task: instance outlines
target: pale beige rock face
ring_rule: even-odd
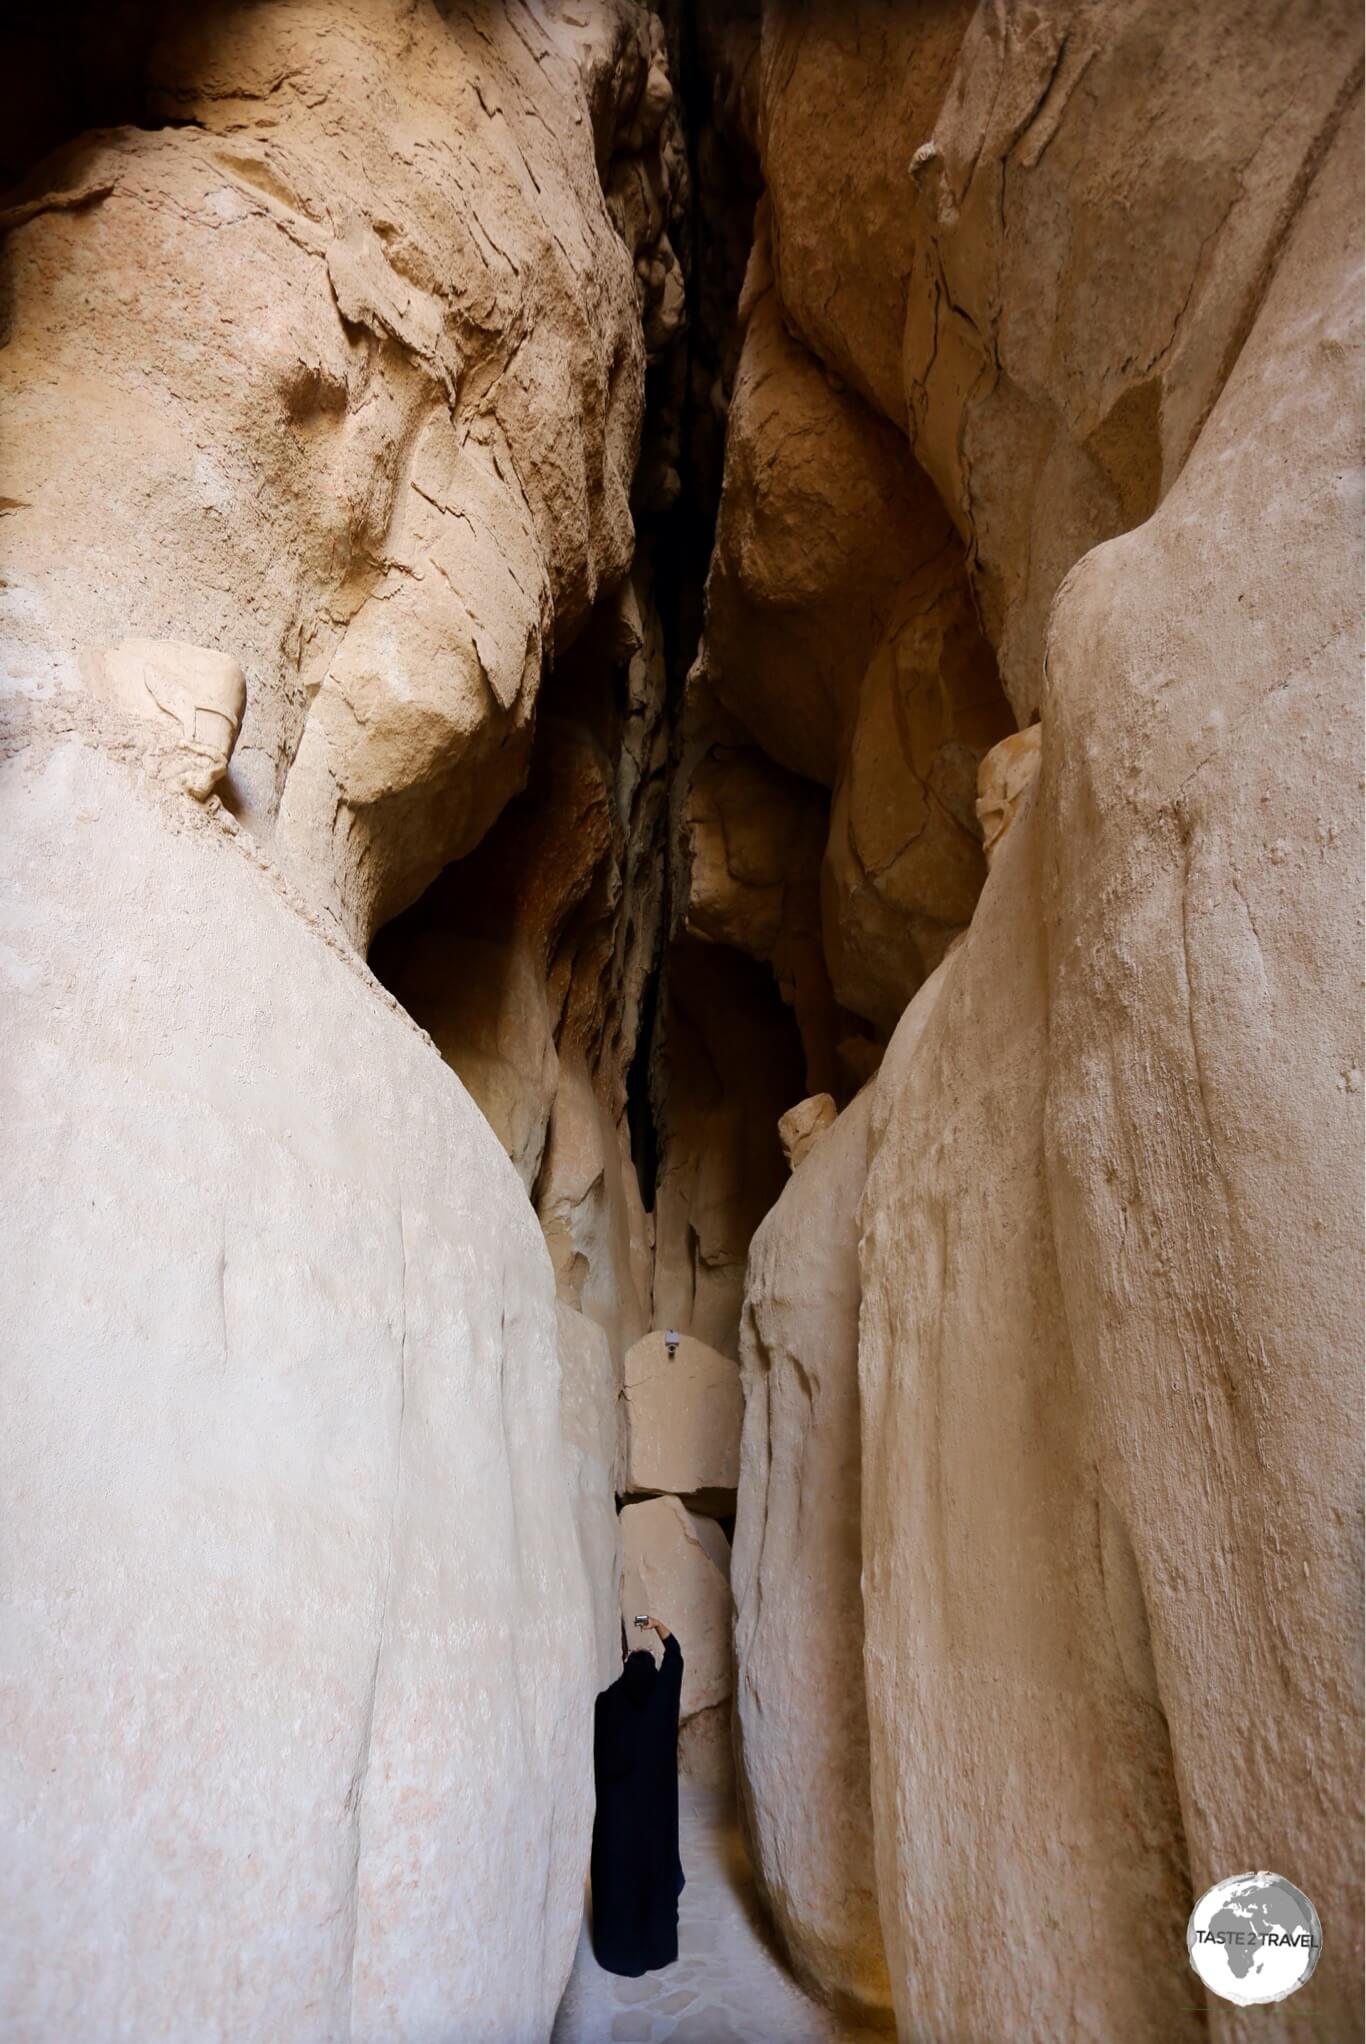
[[[1165,1721],[1149,1679],[1145,1630],[1117,1630],[1118,1594],[1100,1559],[1109,1506],[1089,1461],[1078,1370],[1073,1357],[1042,1181],[1048,990],[1039,903],[1037,815],[1024,812],[1005,839],[966,940],[923,989],[903,1019],[878,1076],[860,1255],[865,1655],[878,1894],[898,2027],[907,2036],[1195,2038],[1205,2033],[1183,1958],[1188,1889],[1180,1811]],[[984,1950],[957,1927],[983,1916],[1012,1922],[1014,1952]],[[1095,1924],[1124,1922],[1124,1939],[1097,1939]]]
[[[1248,340],[1177,484],[1146,526],[1088,556],[1059,592],[1049,638],[1042,771],[1003,839],[969,935],[908,1011],[880,1073],[861,1256],[866,1652],[880,1897],[899,2022],[908,2033],[1024,2035],[1041,2020],[1054,2035],[1310,2039],[1350,2031],[1359,2018],[1361,1905],[1359,1527],[1360,1341],[1359,941],[1343,905],[1360,899],[1359,840],[1344,821],[1358,804],[1360,559],[1346,523],[1359,472],[1360,130],[1352,117],[1308,193]],[[1284,1869],[1341,1921],[1308,1988],[1270,2011],[1192,2010],[1173,1963],[1190,1898],[1235,1865]],[[944,1963],[947,1928],[990,1896],[1030,1946],[1028,1997],[1014,1965]],[[1123,1949],[1055,1928],[1109,1917],[1133,1927]]]
[[[736,1606],[737,1712],[740,1782],[757,1870],[795,1969],[818,1993],[866,2013],[891,2006],[874,1883],[867,1710],[863,1686],[860,1503],[858,1212],[866,1168],[871,1091],[864,1091],[823,1136],[759,1230],[752,1245],[742,1341],[745,1411],[732,1578]]]
[[[732,1608],[729,1578],[729,1549],[723,1532],[713,1520],[689,1512],[676,1496],[664,1496],[626,1505],[622,1511],[623,1571],[621,1609],[630,1648],[641,1644],[632,1622],[635,1614],[654,1614],[677,1635],[684,1660],[681,1711],[683,1719],[722,1703],[732,1692]],[[662,1651],[653,1633],[647,1643],[658,1656]]]
[[[546,2037],[577,1935],[590,1812],[591,1613],[560,1454],[552,1274],[516,1175],[456,1079],[352,957],[308,924],[240,832],[84,743],[14,750],[5,771],[6,1295],[4,1474],[7,1568],[0,2028],[13,2037],[104,2038],[116,2020],[129,2034],[311,2044],[320,2037],[408,2038],[461,2029],[492,2044]]]
[[[380,0],[242,8],[211,3],[168,12],[148,83],[148,116],[183,126],[108,130],[41,167],[16,213],[9,260],[15,320],[1,371],[8,410],[7,630],[14,678],[37,690],[76,684],[78,656],[135,638],[183,641],[234,659],[246,674],[249,706],[224,798],[359,945],[485,831],[524,775],[543,651],[561,652],[631,557],[630,481],[638,440],[645,357],[633,257],[652,263],[667,211],[660,78],[643,12],[608,0],[579,32],[495,6],[471,15]],[[616,210],[636,240],[624,247],[602,194],[636,164],[655,204]]]
[[[80,662],[84,680],[97,697],[133,717],[148,720],[168,740],[181,787],[202,801],[214,791],[227,769],[243,717],[246,698],[245,679],[237,662],[228,656],[177,642],[127,639],[115,647],[86,653]]]
[[[663,1330],[645,1335],[626,1352],[623,1399],[626,1440],[626,1486],[629,1491],[686,1493],[718,1489],[734,1491],[738,1477],[739,1441],[743,1407],[737,1362],[684,1333],[679,1340],[675,1356],[669,1359]]]
[[[628,567],[645,360],[679,316],[667,223],[677,153],[657,22],[610,0],[584,21],[384,0],[165,9],[135,127],[103,130],[40,165],[7,225],[5,688],[28,700],[14,745],[75,737],[54,766],[26,753],[7,808],[25,910],[8,953],[21,1054],[9,1164],[49,1192],[16,1234],[29,1309],[10,1330],[25,1414],[6,1437],[13,1519],[6,1536],[27,1612],[10,1701],[12,1817],[3,2026],[25,2035],[101,2037],[111,2016],[141,2035],[276,2040],[465,2034],[497,2044],[547,2035],[579,1918],[591,1796],[584,1728],[617,1618],[615,1358],[647,1321],[649,1231],[624,1189],[620,1095],[653,935],[630,865],[658,863],[645,811],[662,808],[658,661]],[[607,812],[512,930],[465,929],[408,961],[451,1063],[463,1059],[528,1187],[553,1143],[565,1063],[596,1105],[611,1258],[570,1292],[555,1344],[554,1271],[518,1181],[461,1086],[353,955],[452,859],[470,852],[526,778],[540,677],[601,619],[625,668],[620,747],[594,777],[566,744],[561,775]],[[577,977],[558,945],[572,921]],[[614,879],[633,913],[612,921]]]
[[[1133,1546],[1180,1777],[1194,1886],[1200,1891],[1233,1864],[1274,1868],[1327,1900],[1337,1929],[1309,1986],[1273,2012],[1278,2039],[1350,2035],[1361,2011],[1361,1611],[1357,1595],[1361,1414],[1360,784],[1361,130],[1354,111],[1308,198],[1238,363],[1172,495],[1142,530],[1089,556],[1060,593],[1050,639],[1044,780],[1050,846],[1045,905],[1051,931],[1047,1181],[1101,1479]],[[1213,2035],[1254,2037],[1256,2016],[1211,2006]],[[1227,1726],[1251,1726],[1236,1778],[1227,1769]]]
[[[565,1468],[579,1546],[593,1606],[597,1677],[600,1688],[615,1678],[620,1666],[620,1589],[622,1565],[620,1527],[615,1502],[620,1483],[617,1413],[618,1376],[607,1332],[560,1299],[556,1307],[560,1372],[560,1429],[565,1451]]]

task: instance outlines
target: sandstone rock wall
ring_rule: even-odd
[[[861,1251],[866,1645],[881,1908],[901,2025],[1010,2034],[1030,2021],[1015,1967],[945,1964],[947,1928],[991,1892],[1026,1927],[1033,1910],[1124,1915],[1135,1936],[1084,1963],[1040,1921],[1028,1997],[1068,2007],[1069,2034],[1249,2036],[1248,2019],[1220,2001],[1197,2017],[1171,1959],[1191,1897],[1235,1866],[1273,1866],[1330,1899],[1341,1929],[1309,1987],[1275,2011],[1276,2036],[1310,2038],[1348,2026],[1359,1987],[1360,1812],[1304,1792],[1309,1779],[1354,1777],[1360,1747],[1359,1628],[1345,1613],[1357,1511],[1360,1294],[1353,1041],[1358,941],[1341,912],[1357,885],[1341,822],[1354,795],[1359,577],[1343,528],[1343,478],[1360,474],[1351,370],[1360,353],[1359,145],[1353,119],[1316,179],[1234,371],[1169,499],[1141,530],[1088,556],[1059,593],[1049,639],[1042,782],[1009,829],[967,939],[907,1012],[881,1073]],[[1245,1761],[1229,1778],[1230,1736]]]
[[[742,1338],[745,1414],[732,1576],[736,1608],[737,1748],[749,1832],[759,1873],[795,1963],[818,1990],[865,2014],[891,2006],[874,1877],[867,1706],[862,1675],[863,1625],[860,1481],[858,1216],[866,1172],[871,1089],[866,1089],[814,1146],[753,1239]]]
[[[621,1354],[648,1322],[650,1241],[625,1139],[625,1077],[657,937],[662,677],[645,563],[628,581],[645,372],[681,316],[670,228],[679,149],[659,23],[630,0],[563,17],[372,0],[138,9],[119,63],[121,125],[66,143],[8,197],[4,630],[8,847],[19,916],[5,957],[16,1068],[6,1165],[29,1191],[17,1255],[6,1489],[19,1650],[9,1658],[10,1742],[3,2024],[18,2034],[269,2037],[546,2036],[577,1933],[590,1813],[591,1696],[617,1654],[616,1392]],[[391,974],[447,1063],[360,962],[374,932],[484,838],[501,888],[469,909],[470,874],[448,877]],[[16,137],[63,128],[58,95]],[[534,811],[493,827],[531,774]],[[558,690],[532,760],[544,670]],[[554,1259],[526,1195],[536,1185]]]
[[[652,57],[640,10],[608,0],[579,39],[491,7],[474,16],[380,0],[166,9],[148,63],[148,129],[109,130],[39,166],[10,209],[14,321],[3,367],[13,433],[9,489],[20,505],[8,541],[14,581],[4,620],[13,660],[30,687],[72,685],[80,648],[113,645],[132,631],[231,651],[247,674],[249,707],[227,800],[294,876],[360,943],[484,833],[525,774],[543,653],[563,651],[632,554],[629,486],[638,443],[645,358],[633,265],[664,227],[660,209],[616,208],[642,240],[623,246],[601,189],[658,147],[662,110],[646,90]]]
[[[835,789],[823,879],[823,944],[836,996],[884,1035],[928,970],[875,1081],[873,1158],[862,1210],[862,1539],[877,1895],[898,2023],[905,2034],[1251,2035],[1228,2003],[1195,2004],[1180,1957],[1190,1891],[1243,1866],[1276,1864],[1342,1912],[1336,1962],[1273,2014],[1278,2037],[1332,2033],[1359,1983],[1360,1818],[1296,1784],[1360,1776],[1358,1500],[1338,1448],[1360,1443],[1356,1108],[1357,869],[1341,825],[1360,737],[1357,373],[1360,220],[1351,158],[1360,33],[1344,9],[1206,9],[1194,34],[1153,1],[1115,8],[805,9],[765,7],[757,127],[766,186],[746,348],[810,352],[800,388],[903,429],[910,483],[895,500],[943,506],[960,536],[973,605],[1020,723],[1042,714],[1043,783],[1023,796],[998,759],[981,814],[1008,820],[984,894],[981,865],[934,948],[915,925],[953,876],[935,843],[906,893],[870,897],[845,847],[904,830],[914,791],[886,779],[893,748],[870,711],[867,599],[843,639],[805,646],[807,663],[850,658],[850,678],[812,692],[771,619],[775,596],[820,569],[830,518],[800,519],[832,486],[782,493],[814,461],[778,457],[809,399],[782,400],[777,368],[737,388],[702,664],[705,684],[788,767],[821,702],[834,765],[799,764]],[[778,1384],[829,1362],[812,1320],[751,1386],[737,1525],[740,1717],[760,1869],[790,1952],[835,1994],[841,1971],[793,1908],[793,1869],[822,1870],[831,1805],[782,1798],[782,1769],[811,1750],[808,1723],[763,1724],[746,1686],[809,1648],[796,1590],[807,1561],[779,1538],[791,1501],[759,1453]],[[753,1332],[805,1296],[815,1259],[785,1211],[824,1168],[821,1137],[755,1249],[745,1314]],[[982,1911],[1026,1928],[1029,1967],[972,1956],[955,1929]],[[951,733],[974,684],[939,623],[923,657]],[[1101,1915],[1136,1925],[1125,1951],[1078,1949],[1056,1926]],[[1232,1728],[1258,1757],[1214,1787],[1212,1751]],[[880,778],[882,804],[855,805],[861,744]],[[952,812],[970,824],[966,773],[993,739],[979,724]],[[850,1693],[857,1650],[848,1640],[826,1695]],[[779,545],[794,565],[764,584]]]
[[[1174,0],[1051,0],[1027,13],[991,5],[935,7],[928,18],[884,0],[806,9],[775,0],[764,12],[759,129],[774,230],[774,269],[788,319],[811,348],[909,432],[913,452],[964,536],[977,602],[1019,722],[1038,710],[1048,608],[1065,572],[1093,544],[1142,521],[1171,487],[1248,331],[1287,227],[1351,91],[1360,52],[1356,10],[1308,1],[1205,7],[1196,21]],[[846,115],[827,118],[833,92]]]
[[[1184,1927],[1191,1900],[1171,1752],[1142,1619],[1119,1601],[1102,1558],[1106,1500],[1090,1471],[1078,1383],[1042,1181],[1048,1009],[1035,815],[1023,814],[1002,846],[966,942],[912,1003],[879,1074],[860,1256],[865,1645],[878,1893],[899,2025],[906,2033],[1026,2034],[1047,2007],[1050,2027],[1072,2036],[1181,2037],[1203,2031],[1184,1969]],[[1007,1915],[1033,1956],[1025,1968],[1005,1953],[954,1960],[955,1930],[983,1909]],[[1130,1935],[1103,1945],[1058,1925],[1125,1920]]]
[[[1338,1928],[1309,1987],[1276,2011],[1281,2036],[1324,2036],[1359,2019],[1361,1614],[1355,1597],[1361,1433],[1360,938],[1349,905],[1361,895],[1357,760],[1361,746],[1359,515],[1361,449],[1357,394],[1362,341],[1361,128],[1358,99],[1306,197],[1249,338],[1181,476],[1152,521],[1085,560],[1058,596],[1049,643],[1044,784],[1050,833],[1043,900],[1049,935],[1048,1196],[1100,1473],[1134,1547],[1181,1784],[1192,1876],[1198,1892],[1237,1860],[1274,1867],[1329,1899]],[[1247,1724],[1237,1785],[1226,1774],[1224,1726]],[[1210,2026],[1220,2036],[1250,2035],[1250,2019],[1218,2008]],[[1297,1785],[1342,1781],[1331,1797]]]
[[[471,2037],[544,2038],[573,1952],[592,1803],[584,1725],[596,1679],[587,1588],[560,1458],[553,1286],[538,1228],[495,1137],[428,1043],[253,859],[248,839],[179,796],[150,793],[140,770],[74,742],[23,748],[5,764],[6,1296],[4,1475],[7,1565],[1,2029],[16,2037],[194,2036],[275,2039],[433,2034],[461,2008]]]

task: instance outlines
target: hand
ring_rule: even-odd
[[[659,1620],[651,1616],[648,1620],[648,1627],[654,1629],[662,1643],[667,1641],[670,1637],[670,1630]]]

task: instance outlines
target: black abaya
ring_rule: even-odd
[[[677,1960],[677,1899],[685,1882],[678,1853],[677,1737],[683,1660],[676,1638],[669,1636],[658,1669],[651,1654],[640,1650],[629,1655],[621,1676],[596,1699],[594,1733],[596,1800],[591,1863],[594,1950],[600,1966],[611,1972],[632,1977],[667,1966]]]

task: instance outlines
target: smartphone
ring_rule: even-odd
[[[650,1622],[648,1615],[638,1615],[634,1617],[633,1623],[638,1628],[647,1628]]]

